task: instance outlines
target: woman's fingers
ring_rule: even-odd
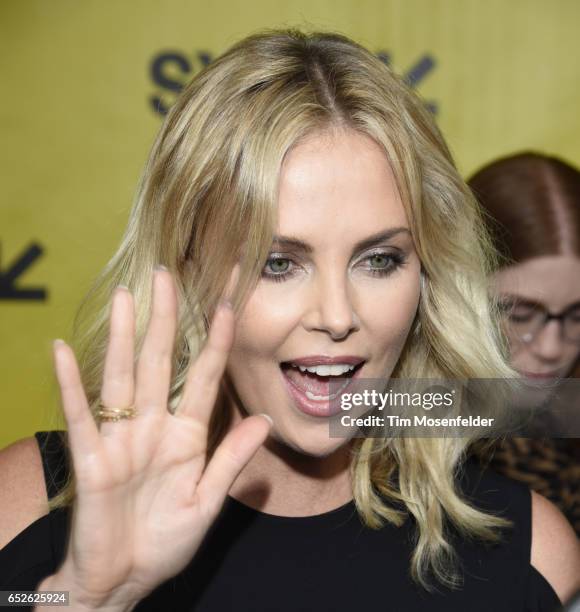
[[[134,304],[133,297],[129,290],[123,287],[118,287],[114,292],[111,308],[109,338],[104,368],[101,398],[103,405],[108,408],[122,408],[130,406],[134,400],[134,349],[135,327]],[[100,431],[105,435],[119,431],[120,422],[102,422]]]
[[[200,503],[213,514],[219,511],[224,500],[235,479],[266,439],[271,428],[272,421],[267,415],[257,415],[246,418],[228,433],[215,451],[203,474],[196,489],[196,496]]]
[[[234,314],[230,305],[226,302],[221,302],[215,312],[210,327],[207,339],[200,353],[188,372],[183,394],[175,413],[176,418],[182,416],[194,419],[202,425],[207,427],[217,396],[220,381],[224,372],[230,350],[233,343],[234,331]]]
[[[231,303],[239,278],[240,271],[238,263],[233,268],[223,293],[222,298],[213,316],[205,344],[194,363],[190,366],[181,400],[175,412],[175,416],[183,416],[194,419],[200,423],[203,427],[207,427],[214,407],[221,379],[224,373],[228,357],[234,340],[235,330],[235,315]]]
[[[54,343],[53,351],[56,374],[60,388],[63,410],[67,424],[69,440],[74,464],[78,465],[79,460],[96,452],[100,444],[100,438],[98,429],[90,410],[81,379],[79,370],[74,353],[71,348],[64,341],[58,340]]]
[[[135,395],[135,402],[140,414],[166,413],[171,380],[173,347],[177,322],[177,297],[172,274],[164,269],[156,268],[153,277],[153,295],[151,316],[146,336],[141,351],[137,368],[137,383]]]

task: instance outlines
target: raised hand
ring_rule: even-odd
[[[219,511],[234,480],[269,434],[270,420],[259,415],[246,418],[227,434],[206,466],[208,425],[234,336],[234,312],[226,303],[221,303],[213,318],[206,344],[189,370],[182,398],[174,414],[167,409],[171,375],[171,359],[177,320],[177,297],[172,276],[167,270],[157,268],[154,274],[152,315],[134,376],[134,307],[132,294],[125,288],[115,289],[111,311],[110,330],[101,397],[106,408],[125,407],[135,403],[137,414],[134,418],[102,423],[99,430],[91,414],[73,350],[62,341],[55,343],[54,359],[68,431],[76,482],[76,492],[69,544],[65,560],[55,575],[48,578],[38,588],[66,588],[80,609],[130,609],[157,586],[183,569],[192,558]]]

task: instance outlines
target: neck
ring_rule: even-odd
[[[345,445],[326,457],[312,457],[298,452],[271,436],[244,468],[230,489],[229,495],[244,504],[265,513],[281,516],[310,516],[330,511],[345,504],[352,499],[352,489],[349,469],[350,461],[350,445]],[[235,418],[232,427],[240,420]]]

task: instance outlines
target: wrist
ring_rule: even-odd
[[[138,602],[117,603],[113,603],[104,599],[88,596],[74,586],[74,582],[59,572],[48,576],[41,581],[36,587],[35,591],[67,591],[69,594],[68,604],[61,607],[69,612],[94,612],[98,610],[101,612],[129,612],[135,608]],[[40,612],[40,608],[36,607],[32,610]],[[54,606],[53,607],[59,608],[62,606]]]

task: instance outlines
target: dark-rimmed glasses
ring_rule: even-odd
[[[513,334],[524,343],[530,343],[550,320],[559,320],[562,338],[568,342],[580,345],[580,302],[574,303],[560,313],[552,313],[542,304],[532,301],[506,297],[499,300],[498,304],[508,328],[508,332]]]

